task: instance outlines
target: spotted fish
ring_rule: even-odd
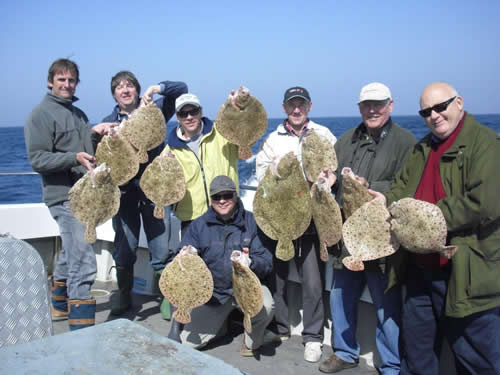
[[[369,193],[367,188],[357,181],[354,174],[350,168],[343,168],[341,172],[343,178],[342,183],[343,192],[342,195],[342,205],[345,219],[347,219],[360,207],[365,203],[371,201],[372,197]]]
[[[251,319],[259,313],[263,307],[264,300],[261,283],[257,276],[255,274],[249,267],[249,259],[248,255],[238,250],[234,250],[231,255],[233,282],[233,294],[237,302],[244,314],[244,319],[243,321],[245,330],[249,333],[252,333]]]
[[[379,200],[374,199],[369,202],[365,203],[348,218],[343,225],[342,234],[344,243],[350,255],[342,260],[344,265],[352,271],[359,271],[364,270],[364,266],[363,262],[380,258],[393,254],[399,249],[399,243],[391,233],[389,220],[390,216],[389,212],[383,203]]]
[[[213,292],[213,279],[210,271],[201,257],[197,255],[197,250],[191,246],[185,246],[165,268],[160,278],[159,283],[160,290],[166,299],[177,308],[172,317],[177,321],[184,324],[191,322],[190,311],[194,308],[202,305],[208,302],[212,296]]]
[[[102,224],[117,214],[120,203],[120,190],[113,182],[110,169],[103,163],[92,171],[87,172],[83,177],[78,180],[69,192],[70,209],[75,217],[86,226],[85,239],[88,243],[94,243],[96,240],[96,227]]]
[[[155,203],[154,216],[159,219],[164,218],[164,207],[178,202],[184,197],[186,190],[185,176],[182,167],[171,150],[166,149],[149,164],[142,175],[140,181],[140,187],[145,194],[151,201]]]
[[[422,254],[438,252],[444,257],[451,258],[457,250],[457,246],[446,246],[447,230],[446,222],[441,210],[437,205],[424,201],[411,198],[404,198],[391,204],[389,208],[392,217],[391,222],[391,228],[400,243],[409,251]]]
[[[268,121],[266,112],[263,106],[258,99],[250,95],[248,88],[241,86],[237,91],[234,96],[231,95],[225,103],[219,109],[216,120],[216,128],[224,137],[232,143],[239,146],[239,155],[240,159],[249,159],[252,155],[251,147],[259,138],[265,134],[268,126]]]
[[[304,177],[301,166],[294,153],[290,152],[282,157],[279,161],[274,161],[272,166],[267,169],[265,175],[258,185],[253,204],[254,216],[259,227],[267,236],[278,241],[276,252],[276,257],[284,261],[292,259],[295,253],[293,241],[302,235],[310,224],[312,215],[312,203],[308,184]]]
[[[306,178],[310,181],[314,183],[324,168],[330,169],[334,173],[337,169],[338,164],[334,147],[332,143],[325,137],[313,130],[309,130],[302,143],[302,162]]]

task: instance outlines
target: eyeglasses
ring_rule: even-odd
[[[292,100],[290,100],[285,103],[285,108],[286,112],[291,112],[296,108],[297,108],[301,111],[305,111],[308,108],[309,102],[308,102],[304,100],[299,100],[295,102]]]
[[[360,103],[358,104],[364,109],[372,109],[375,111],[379,111],[385,107],[389,102],[390,104],[390,99],[385,99],[387,100],[367,100]]]
[[[195,116],[199,115],[201,110],[202,109],[198,107],[193,109],[185,111],[181,111],[177,112],[177,115],[178,117],[183,119],[188,117],[188,115]]]
[[[446,110],[448,106],[452,103],[456,96],[455,96],[444,102],[440,103],[428,108],[420,110],[419,113],[423,118],[426,118],[430,116],[433,110],[434,112],[440,113]]]
[[[232,199],[234,197],[234,193],[232,192],[228,193],[222,194],[216,194],[211,196],[211,198],[213,201],[228,200]]]

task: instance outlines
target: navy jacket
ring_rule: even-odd
[[[197,249],[198,253],[211,271],[214,283],[214,290],[212,300],[208,303],[226,303],[232,296],[232,264],[230,257],[233,250],[240,250],[244,247],[248,247],[251,261],[250,269],[262,280],[272,271],[272,254],[262,243],[261,238],[263,234],[257,227],[253,214],[245,210],[242,203],[239,199],[237,213],[232,221],[228,223],[222,222],[216,215],[212,207],[203,215],[192,222],[184,236],[175,254],[171,254],[171,258],[177,254],[184,245],[191,245]]]
[[[187,85],[183,82],[164,81],[160,82],[161,90],[159,94],[160,98],[155,101],[156,106],[160,108],[165,118],[165,125],[166,125],[175,112],[175,99],[188,91]],[[120,187],[121,191],[126,193],[129,198],[133,197],[139,200],[147,200],[147,199],[139,186],[139,182],[142,175],[147,166],[160,154],[164,147],[164,141],[163,143],[148,152],[148,161],[145,163],[140,165],[137,175],[130,181]],[[120,113],[118,104],[116,105],[110,115],[106,116],[103,120],[103,122],[121,122],[129,117],[128,116]]]

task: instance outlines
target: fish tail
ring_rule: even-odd
[[[160,219],[160,220],[164,218],[164,208],[163,206],[155,205],[154,212],[153,214],[155,218]]]
[[[90,244],[92,244],[96,242],[96,231],[95,227],[93,228],[87,227],[85,233],[85,240]]]
[[[252,151],[250,147],[246,146],[241,146],[240,144],[239,149],[239,158],[243,160],[246,160],[252,157]]]
[[[320,258],[323,262],[327,262],[328,260],[328,254],[327,245],[325,241],[321,241],[320,244]]]
[[[247,333],[252,333],[252,328],[250,316],[247,312],[246,314],[245,312],[243,322],[244,328]]]
[[[191,322],[191,319],[189,311],[178,309],[173,313],[172,317],[175,318],[176,321],[183,324],[187,324]]]
[[[140,150],[139,149],[138,154],[139,163],[143,164],[147,162],[148,160],[148,155],[145,150]]]
[[[295,254],[293,243],[291,240],[285,239],[287,240],[278,240],[278,242],[276,250],[276,257],[281,260],[283,261],[287,261],[293,258]]]
[[[449,259],[457,252],[458,248],[457,246],[445,246],[442,251],[443,255],[447,257]]]
[[[352,256],[348,256],[342,260],[342,262],[346,268],[347,268],[352,271],[363,271],[364,269],[364,265],[362,261],[358,258],[356,258]]]

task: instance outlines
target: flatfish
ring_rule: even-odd
[[[142,175],[139,183],[142,190],[149,199],[155,203],[154,216],[161,220],[164,216],[164,207],[179,201],[184,197],[186,190],[186,186],[184,174],[182,167],[171,150],[166,149],[148,165]]]
[[[321,176],[311,187],[312,207],[312,215],[314,224],[319,237],[320,245],[320,257],[322,261],[327,262],[328,260],[328,253],[327,248],[338,243],[342,235],[342,217],[340,208],[338,204],[331,193],[327,180]]]
[[[364,270],[364,266],[363,262],[380,258],[390,255],[396,252],[399,247],[399,243],[391,233],[389,220],[390,216],[389,212],[385,206],[381,201],[373,199],[369,202],[365,203],[348,218],[343,225],[342,234],[344,243],[348,251],[351,255],[342,260],[344,265],[352,271],[360,271]]]
[[[128,182],[138,173],[140,164],[137,155],[137,153],[133,146],[121,135],[118,132],[114,134],[104,136],[97,146],[95,157],[98,165],[105,163],[111,170],[111,176],[115,184],[120,186]]]
[[[240,159],[249,159],[252,155],[251,147],[259,138],[265,134],[268,126],[268,121],[266,112],[263,106],[257,98],[251,96],[248,88],[241,86],[234,95],[230,95],[226,102],[219,109],[216,120],[216,126],[218,131],[230,142],[239,146],[239,155]]]
[[[342,169],[341,173],[343,177],[342,185],[343,189],[342,198],[342,205],[345,219],[347,219],[360,207],[365,203],[371,201],[373,197],[369,193],[367,188],[357,181],[354,174],[351,169],[346,167]]]
[[[233,293],[237,302],[244,314],[244,319],[243,321],[245,330],[249,333],[252,333],[251,319],[257,315],[262,309],[264,301],[262,290],[261,282],[255,274],[249,267],[249,259],[248,255],[238,250],[234,250],[231,255],[233,282]]]
[[[265,175],[258,185],[253,204],[254,215],[258,225],[265,234],[278,242],[276,250],[276,257],[284,261],[292,259],[295,253],[292,241],[301,236],[310,225],[312,214],[312,203],[308,183],[304,177],[301,166],[294,153],[290,152],[282,157],[279,161],[275,161],[266,171]]]
[[[309,130],[302,143],[302,162],[306,178],[311,182],[315,182],[318,177],[324,168],[327,168],[334,172],[336,171],[338,165],[335,150],[333,144],[325,137],[313,130]]]
[[[457,250],[457,246],[446,246],[447,230],[446,222],[441,210],[437,205],[424,201],[411,198],[404,198],[391,204],[389,210],[392,217],[391,222],[391,229],[400,243],[409,251],[422,254],[438,252],[444,257],[451,258]]]
[[[96,227],[102,224],[117,214],[120,203],[120,190],[113,182],[110,169],[103,163],[92,171],[88,172],[76,182],[69,192],[70,209],[75,217],[86,226],[85,239],[88,243],[94,243],[96,240]]]
[[[120,132],[138,151],[138,158],[140,163],[146,163],[148,160],[147,150],[148,151],[160,145],[165,140],[166,134],[166,128],[165,119],[162,112],[153,102],[145,106],[141,106],[132,113],[128,120],[123,121],[120,127]]]
[[[191,246],[185,246],[164,269],[160,278],[159,283],[160,290],[166,299],[178,308],[173,315],[176,321],[185,324],[191,322],[190,311],[194,308],[202,305],[208,302],[212,296],[213,292],[213,279],[210,271],[201,257],[197,255],[197,250]]]

